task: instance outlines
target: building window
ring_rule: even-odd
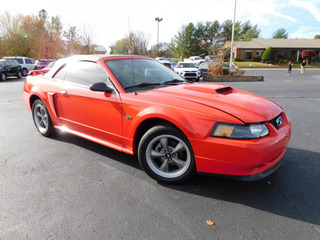
[[[245,54],[245,59],[249,60],[252,59],[252,51],[246,51]]]

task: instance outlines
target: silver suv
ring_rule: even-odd
[[[35,60],[31,58],[17,56],[15,57],[3,57],[6,59],[13,59],[18,61],[21,67],[22,74],[23,76],[27,76],[29,71],[33,70],[33,66],[35,62]]]

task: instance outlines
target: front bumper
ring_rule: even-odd
[[[207,174],[217,174],[248,181],[261,179],[275,171],[280,165],[280,161],[284,155],[291,136],[291,122],[283,113],[283,124],[278,130],[271,123],[266,123],[270,131],[269,135],[260,139],[248,140],[242,140],[208,137],[207,139],[201,140],[190,139],[195,155],[197,171],[198,173]]]

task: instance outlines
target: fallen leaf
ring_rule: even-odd
[[[214,221],[208,220],[206,221],[208,225],[212,226],[216,224],[213,222]]]

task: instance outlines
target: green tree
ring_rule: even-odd
[[[257,25],[252,26],[251,22],[249,20],[241,24],[241,28],[239,33],[239,37],[235,37],[239,40],[245,41],[249,41],[253,39],[254,38],[258,38],[260,34],[260,30],[258,29]]]
[[[281,28],[277,30],[273,33],[272,38],[277,39],[287,39],[288,37],[288,33],[286,29],[282,28]]]
[[[130,47],[128,46],[130,46],[130,42],[129,38],[124,38],[119,40],[115,43],[116,44],[111,46],[111,52],[109,53],[114,54],[128,54],[129,52]]]
[[[222,23],[221,28],[221,32],[222,42],[231,41],[232,35],[232,28],[233,24],[232,20],[226,20],[226,21]],[[236,23],[235,21],[234,34],[234,40],[238,41],[239,40],[240,40],[241,25],[241,21],[237,21]]]
[[[274,60],[275,56],[275,52],[273,48],[272,47],[268,47],[264,52],[262,56],[262,60],[266,61],[270,61]]]
[[[174,41],[173,38],[169,44],[168,43],[167,50],[167,55],[169,56],[178,58],[179,56],[177,55],[176,46]]]
[[[187,25],[188,26],[183,26],[181,31],[175,36],[175,42],[177,47],[177,51],[179,55],[179,57],[183,59],[184,58],[194,55],[198,55],[198,51],[200,47],[198,39],[195,35],[196,29],[192,22]]]
[[[320,39],[320,35],[315,35],[314,39]]]

